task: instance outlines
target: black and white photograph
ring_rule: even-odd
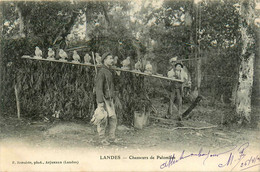
[[[0,171],[6,172],[19,171],[174,171],[260,171],[260,0],[85,0],[0,0],[0,7],[0,146]]]

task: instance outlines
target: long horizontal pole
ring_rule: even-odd
[[[78,46],[80,47],[75,47],[67,49],[64,51],[69,51],[81,49],[89,47],[87,46]]]
[[[198,60],[200,58],[193,58],[189,59],[179,59],[175,62],[182,61],[187,61],[194,60]]]
[[[158,78],[167,80],[177,82],[182,82],[180,83],[184,82],[181,80],[170,78],[158,75],[156,75],[140,72],[139,71],[123,69],[119,68],[111,67],[111,69],[119,71],[128,72],[136,74],[138,74],[146,76]],[[34,58],[33,58],[29,56],[24,55],[24,56],[21,57],[25,59],[38,60],[43,61],[56,62],[69,64],[78,65],[87,66],[96,67],[94,66],[99,67],[101,67],[101,65],[97,65],[81,63],[78,63],[66,61],[57,60],[47,59],[40,58],[42,59]]]

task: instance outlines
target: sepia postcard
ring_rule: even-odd
[[[260,171],[260,48],[260,0],[120,0],[116,1],[80,0],[50,0],[10,1],[0,1],[1,36],[0,59],[0,172],[41,171]]]

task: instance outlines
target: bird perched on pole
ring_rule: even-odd
[[[175,73],[174,70],[175,69],[170,69],[172,70],[168,71],[167,76],[170,78],[174,78]]]
[[[52,60],[56,59],[54,58],[55,56],[55,52],[51,49],[53,48],[48,48],[48,59]]]
[[[63,61],[67,61],[68,57],[67,53],[62,49],[59,50],[59,56],[62,58],[59,60]]]
[[[147,63],[145,67],[145,73],[150,74],[152,74],[152,66],[150,62],[151,61],[147,61]]]
[[[113,67],[116,68],[117,68],[116,64],[118,63],[118,56],[115,56],[113,59]],[[120,76],[121,72],[119,71],[115,71],[118,76]]]
[[[120,63],[123,65],[122,68],[122,69],[126,69],[129,70],[130,68],[130,58],[128,55],[128,57]]]
[[[118,56],[115,56],[113,60],[113,67],[116,67],[116,65],[118,61]]]
[[[101,65],[102,64],[101,61],[102,58],[101,57],[99,54],[100,53],[95,53],[96,59],[96,65]]]
[[[87,64],[92,64],[90,63],[91,57],[87,52],[84,57],[84,63]]]
[[[135,65],[135,71],[136,71],[140,72],[142,67],[142,64],[140,60],[138,60],[138,61]]]
[[[74,50],[73,53],[73,62],[78,63],[80,62],[80,56],[78,55],[76,50]]]
[[[36,46],[35,49],[35,58],[40,59],[42,59],[42,52],[38,46]]]
[[[172,58],[169,60],[169,63],[172,63],[177,61],[178,59],[178,57],[176,56]]]

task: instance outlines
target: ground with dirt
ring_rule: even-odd
[[[183,121],[179,123],[171,119],[164,119],[163,117],[167,109],[167,105],[159,102],[159,100],[153,100],[154,107],[157,109],[158,113],[152,115],[148,126],[144,127],[142,130],[136,129],[132,126],[118,125],[117,135],[120,141],[117,145],[111,145],[110,147],[141,149],[147,148],[156,149],[165,149],[165,150],[181,146],[193,148],[202,147],[218,147],[231,145],[237,143],[248,141],[252,143],[259,143],[260,138],[259,133],[259,126],[251,127],[225,126],[220,124],[224,114],[228,112],[220,108],[215,108],[203,105],[200,105],[194,109],[192,113],[194,113],[191,119]],[[1,142],[22,142],[31,145],[42,147],[84,147],[99,148],[100,146],[97,142],[98,139],[95,127],[85,120],[78,120],[64,121],[60,120],[48,121],[41,120],[35,121],[23,118],[19,120],[13,116],[6,117],[1,117],[0,124],[1,128],[0,135]],[[192,127],[195,129],[189,128],[175,128],[179,126],[186,127]],[[214,128],[198,129],[202,127],[212,127]],[[257,109],[253,112],[259,114],[259,109]],[[187,108],[188,104],[183,107]]]
[[[41,120],[35,121],[23,118],[19,120],[14,117],[0,117],[0,170],[9,171],[108,171],[157,171],[162,169],[172,171],[182,171],[185,169],[189,171],[199,171],[203,170],[218,171],[243,170],[259,170],[260,161],[259,140],[260,142],[259,128],[239,127],[235,126],[227,127],[220,124],[221,120],[221,109],[213,109],[198,106],[192,113],[195,113],[191,119],[178,122],[175,120],[162,118],[165,113],[152,114],[149,125],[140,130],[130,126],[119,125],[117,131],[118,143],[107,146],[103,146],[99,144],[95,126],[91,125],[89,121],[79,120],[64,121],[60,120],[48,121]],[[193,157],[181,161],[182,149],[185,155],[190,156],[191,152],[197,153],[224,152],[231,149],[232,152],[227,153],[218,158],[199,158]],[[236,150],[240,151],[238,147],[244,148],[247,144],[251,146],[245,152],[244,161],[239,161],[240,165],[234,163],[220,168],[220,164],[229,162],[230,157],[234,158],[234,162],[238,160],[241,155]],[[177,165],[170,160],[163,158],[173,155],[175,159],[180,161]],[[105,157],[112,158],[110,156],[119,158],[119,160],[106,160]],[[165,106],[160,104],[164,111],[157,106],[159,112],[165,112]],[[241,165],[248,161],[252,161],[250,165],[241,167]],[[135,159],[135,158],[149,158],[144,160]],[[18,162],[28,163],[30,164],[17,164]],[[152,155],[155,159],[153,160],[149,159]],[[57,166],[57,162],[62,163]],[[177,128],[179,127],[188,127],[186,128]]]

